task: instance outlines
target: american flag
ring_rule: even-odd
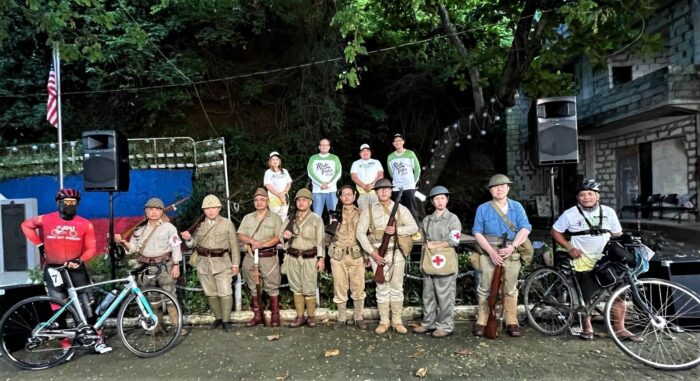
[[[54,70],[52,69],[49,74],[48,82],[47,87],[48,94],[47,109],[47,121],[52,125],[57,128],[58,126],[57,94],[56,81],[56,76]]]

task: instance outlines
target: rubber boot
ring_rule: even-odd
[[[391,313],[392,327],[397,333],[402,334],[406,334],[407,330],[402,322],[402,317],[403,301],[393,301],[390,303],[391,309]]]
[[[378,303],[378,306],[377,306],[380,317],[380,321],[379,324],[375,330],[375,334],[381,335],[385,333],[388,329],[390,325],[389,314],[390,308],[388,303]]]
[[[168,304],[166,309],[171,323],[173,326],[177,326],[179,324],[184,322],[183,316],[179,315],[177,309],[174,305],[173,305]],[[185,336],[189,334],[189,330],[185,329],[184,324],[180,332],[180,336]]]
[[[215,318],[214,322],[209,326],[209,329],[213,329],[217,328],[221,326],[222,320],[221,304],[218,296],[214,296],[212,297],[208,297],[208,301],[213,314]]]
[[[305,305],[305,300],[303,295],[299,293],[294,293],[293,295],[294,299],[294,303],[296,312],[296,316],[293,322],[288,326],[291,328],[295,328],[306,324],[306,318],[304,317]]]
[[[227,332],[233,332],[233,327],[230,322],[231,313],[233,306],[233,298],[230,294],[229,296],[219,297],[220,302],[222,311],[222,328]]]
[[[507,333],[512,337],[518,337],[522,336],[519,325],[517,318],[517,296],[505,296],[503,302],[503,307]]]
[[[316,308],[316,300],[315,296],[305,296],[305,301],[307,317],[307,325],[311,328],[317,327],[316,326],[315,316]]]
[[[259,299],[256,294],[251,297],[251,308],[254,314],[251,320],[250,320],[244,325],[247,327],[253,327],[260,324],[263,324],[262,316],[262,312]]]
[[[270,300],[271,318],[271,326],[274,327],[279,327],[280,325],[280,295],[275,295],[277,296],[269,296]]]
[[[367,326],[363,319],[364,299],[353,300],[354,306],[353,318],[356,327],[361,330],[366,330]]]
[[[347,317],[347,310],[346,303],[338,303],[337,306],[338,309],[337,314],[337,318],[336,322],[333,327],[334,329],[338,329],[343,327],[346,323]]]

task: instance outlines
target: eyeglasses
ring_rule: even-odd
[[[62,202],[65,205],[77,205],[78,203],[77,199],[67,198],[65,199],[63,199]]]

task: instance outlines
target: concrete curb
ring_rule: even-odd
[[[475,321],[478,306],[474,305],[456,306],[454,310],[455,321]],[[209,314],[195,314],[186,316],[186,324],[191,325],[203,325],[210,324],[214,319],[213,315]],[[419,321],[422,317],[422,307],[403,307],[402,320],[407,321]],[[337,320],[337,312],[326,308],[318,308],[316,312],[316,320],[320,322],[331,321]],[[234,323],[244,323],[253,318],[253,311],[241,311],[239,312],[232,312],[230,320]],[[379,321],[379,316],[376,308],[365,308],[363,312],[363,319],[370,321]],[[296,314],[295,310],[289,309],[280,311],[281,320],[290,322],[295,319]],[[518,305],[518,314],[520,318],[524,318],[525,310],[524,305]],[[347,313],[347,319],[351,321],[353,314],[353,310],[349,309]],[[270,320],[270,310],[265,310],[266,321]]]

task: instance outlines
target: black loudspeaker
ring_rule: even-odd
[[[534,101],[530,111],[529,120],[533,152],[533,162],[537,165],[543,166],[578,163],[579,159],[576,105],[576,98],[572,96],[562,97],[541,98]]]
[[[119,131],[97,130],[97,131],[83,131],[83,169],[84,187],[86,191],[129,191],[129,170],[128,141],[125,135]]]

